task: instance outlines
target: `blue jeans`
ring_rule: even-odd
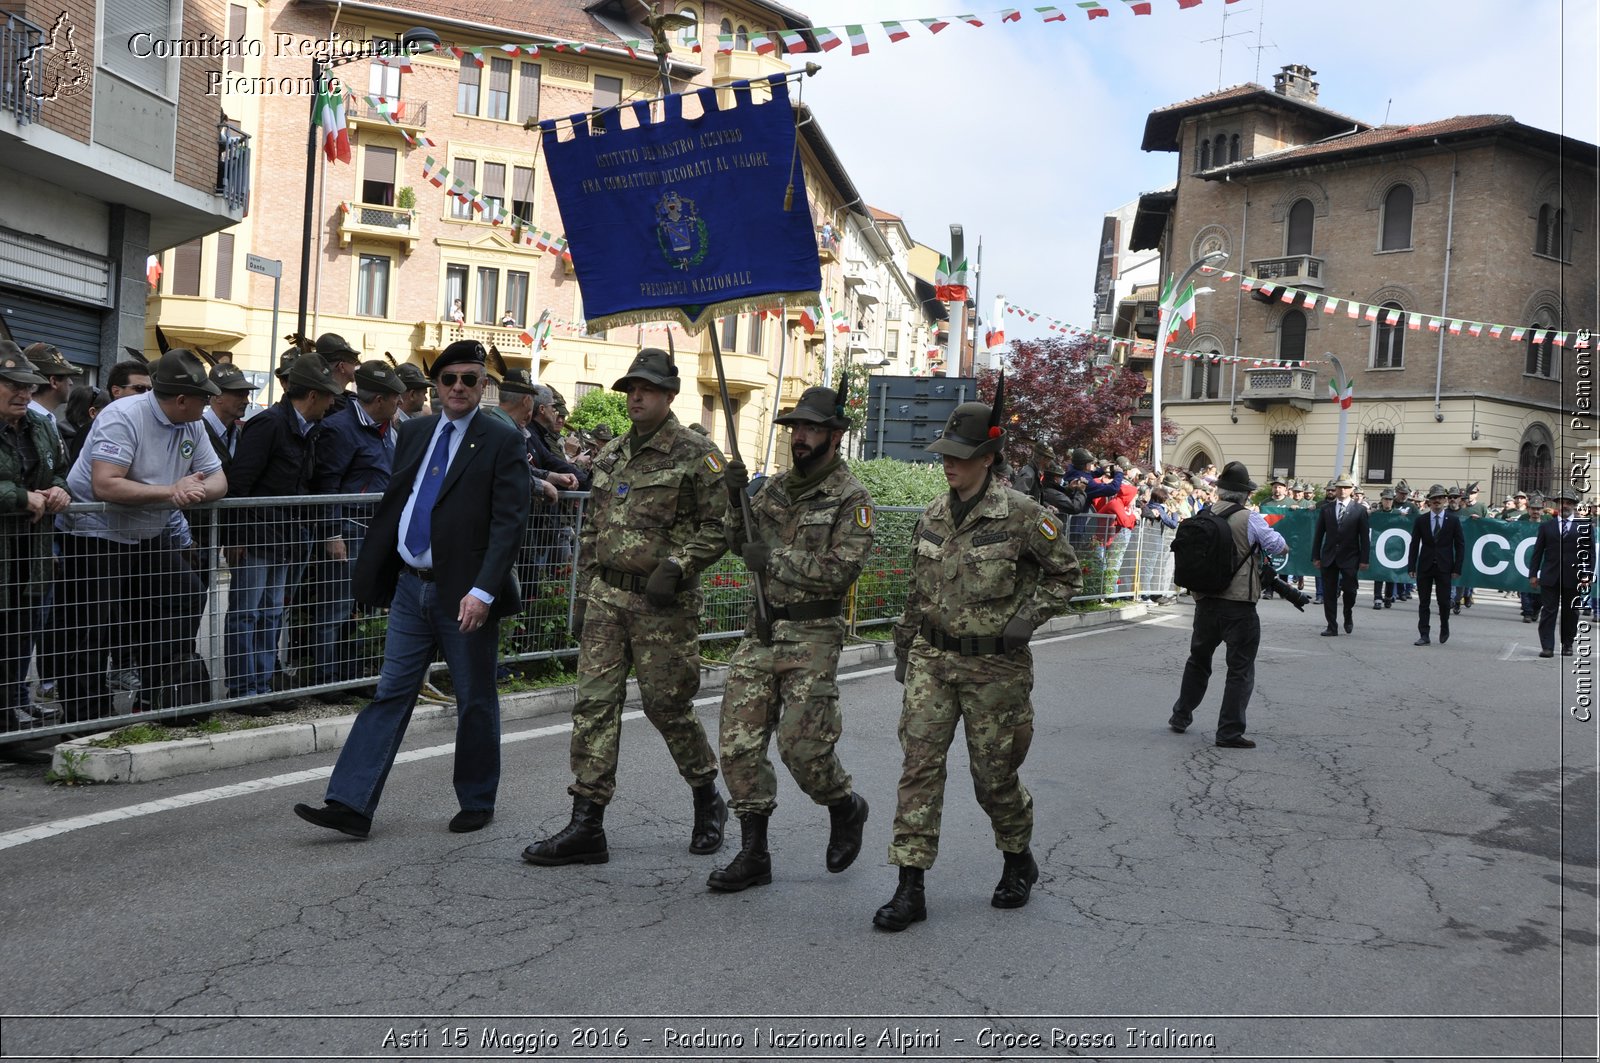
[[[347,624],[353,614],[354,604],[351,577],[364,537],[346,536],[347,560],[339,561],[324,558],[311,562],[310,571],[320,583],[310,606],[312,625],[310,636],[313,665],[311,678],[313,684],[331,683],[353,678],[353,674],[347,674],[352,633]]]
[[[499,625],[492,621],[471,634],[462,634],[456,619],[459,601],[439,601],[436,583],[424,582],[407,568],[399,577],[389,616],[383,663],[374,700],[360,712],[337,761],[326,792],[326,800],[335,801],[371,818],[379,801],[436,648],[441,651],[455,686],[458,722],[453,783],[462,810],[494,810],[500,771],[500,716],[494,677]]]
[[[227,666],[226,687],[230,698],[270,694],[277,661],[277,648],[282,629],[286,592],[291,570],[299,567],[289,548],[247,548],[243,561],[232,568],[229,608],[224,627]]]

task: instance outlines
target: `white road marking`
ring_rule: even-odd
[[[105,824],[326,779],[333,773],[331,766],[292,772],[178,795],[81,816],[52,821],[0,834],[0,850],[6,849]],[[1163,623],[1183,618],[1172,613],[1156,617],[1037,640],[1033,645],[1043,645],[1117,631],[1130,627]],[[502,746],[570,732],[573,724],[569,721],[502,735]],[[409,763],[454,754],[455,746],[453,742],[399,752],[395,764]],[[859,679],[893,672],[893,665],[849,672],[838,676],[840,681]],[[693,704],[698,707],[721,703],[722,695],[718,694],[696,699]],[[641,709],[623,713],[623,723],[644,717]]]

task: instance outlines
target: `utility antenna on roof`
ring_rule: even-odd
[[[1392,97],[1390,97],[1386,105],[1386,109],[1383,124],[1387,126],[1389,122],[1390,112],[1392,108]]]
[[[1254,81],[1259,84],[1261,79],[1261,69],[1262,51],[1269,49],[1276,49],[1276,44],[1265,42],[1264,33],[1264,23],[1266,0],[1260,0],[1261,4],[1258,20],[1258,28],[1256,32],[1258,44],[1254,49],[1257,54]]]
[[[1223,25],[1221,34],[1217,37],[1204,40],[1200,43],[1219,43],[1218,92],[1223,88],[1223,72],[1225,56],[1226,42],[1230,38],[1250,35],[1251,31],[1240,31],[1233,33],[1228,33],[1226,24],[1228,19],[1233,14],[1227,6],[1223,6]]]

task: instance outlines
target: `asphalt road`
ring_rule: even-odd
[[[356,842],[300,823],[289,806],[319,799],[330,757],[310,757],[138,787],[52,788],[35,768],[0,772],[0,1057],[551,1058],[1595,1058],[1597,725],[1571,716],[1573,660],[1542,661],[1511,600],[1485,592],[1443,648],[1413,649],[1415,612],[1360,610],[1354,636],[1320,639],[1321,613],[1266,601],[1249,751],[1215,749],[1211,735],[1221,676],[1186,736],[1164,726],[1187,649],[1188,606],[1037,645],[1037,735],[1023,775],[1037,802],[1035,849],[1044,874],[1028,908],[1002,912],[987,903],[1001,863],[971,789],[961,740],[952,750],[941,858],[927,876],[930,919],[897,936],[874,931],[869,919],[896,884],[885,858],[897,779],[900,690],[882,668],[841,683],[847,727],[840,754],[872,808],[863,858],[841,876],[823,869],[826,817],[785,776],[772,831],[775,883],[732,896],[708,893],[705,875],[732,854],[689,855],[690,799],[655,732],[636,712],[625,726],[619,792],[608,813],[609,865],[548,869],[523,864],[520,848],[564,824],[569,808],[565,721],[539,719],[508,733],[498,816],[481,834],[452,836],[449,749],[424,735],[393,774],[370,841]],[[121,810],[129,815],[20,845],[7,831]],[[700,708],[714,734],[716,704]]]

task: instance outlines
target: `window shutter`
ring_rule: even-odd
[[[131,38],[138,33],[152,33],[159,38],[171,37],[172,9],[171,0],[104,0],[102,33],[104,44],[99,53],[106,67],[129,82],[159,95],[166,95],[171,60],[152,56],[142,57],[135,52],[151,50],[131,47]]]
[[[172,295],[199,297],[202,240],[197,239],[175,247],[173,254],[173,280]]]
[[[217,241],[215,297],[220,300],[231,300],[232,294],[233,265],[235,237],[231,232],[218,233]]]
[[[369,146],[365,148],[364,171],[364,181],[377,183],[394,184],[396,172],[397,149],[377,146]]]
[[[516,118],[519,122],[538,117],[541,80],[541,68],[537,63],[521,63],[518,91],[518,100]]]

